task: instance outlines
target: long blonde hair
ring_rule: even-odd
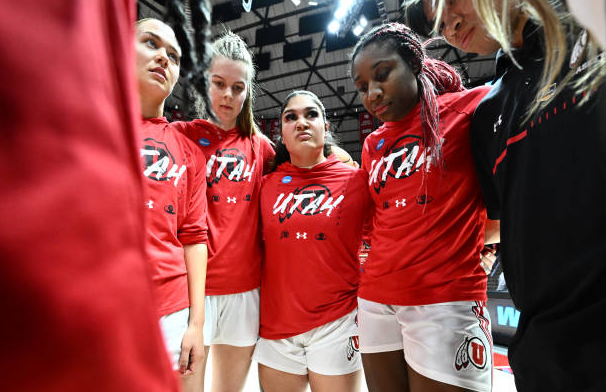
[[[588,60],[592,61],[585,73],[571,84],[577,93],[586,92],[581,104],[586,103],[591,94],[601,83],[606,75],[606,58],[602,56],[596,57],[600,51],[597,42],[588,35],[586,44],[579,58],[560,82],[554,92],[550,92],[551,87],[560,74],[563,66],[568,57],[567,33],[580,37],[583,30],[568,12],[559,0],[499,0],[502,7],[496,7],[497,0],[472,0],[474,8],[489,34],[499,43],[504,52],[508,54],[513,60],[517,64],[512,54],[512,27],[520,15],[526,15],[543,28],[544,32],[544,63],[541,78],[536,91],[536,97],[528,109],[524,122],[544,108],[569,84],[581,65]],[[436,24],[441,18],[444,0],[438,0],[438,6],[436,12]]]
[[[242,136],[252,138],[252,136],[260,132],[257,125],[254,120],[253,106],[254,102],[254,87],[255,69],[251,53],[245,42],[237,35],[229,31],[227,31],[213,42],[211,56],[213,61],[217,56],[221,56],[229,60],[236,61],[241,61],[247,65],[247,84],[248,86],[245,100],[241,112],[237,115],[236,124]]]

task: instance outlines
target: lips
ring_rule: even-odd
[[[151,72],[160,76],[165,80],[167,80],[167,76],[165,71],[163,68],[159,67],[155,67],[155,68],[151,70]]]
[[[374,108],[374,115],[377,117],[384,113],[389,107],[389,104],[380,104]]]
[[[312,136],[311,133],[307,132],[302,132],[297,135],[297,137],[298,139],[303,141],[311,139]]]
[[[471,27],[473,28],[469,29],[465,36],[463,38],[461,42],[461,44],[462,48],[466,50],[470,42],[472,37],[473,37],[473,33],[475,29],[475,27]]]

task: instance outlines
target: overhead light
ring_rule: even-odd
[[[328,31],[333,34],[334,34],[338,31],[340,27],[340,23],[336,20],[333,20],[328,26]]]
[[[344,18],[345,17],[347,13],[347,9],[341,6],[336,10],[334,15],[336,19],[340,20]]]
[[[294,5],[296,6],[300,5],[301,1],[299,0],[291,0]]]
[[[359,28],[355,28],[354,27],[355,21],[360,13],[364,0],[339,0],[339,2],[334,13],[334,19],[328,27],[329,32],[337,35],[342,38],[344,38],[348,31],[351,31],[353,27],[359,36],[361,33],[368,24],[368,22],[365,18],[358,23]]]
[[[359,36],[363,31],[363,27],[359,24],[355,26],[352,31],[355,36]]]
[[[360,18],[359,25],[363,28],[365,28],[368,24],[368,22],[366,18],[362,15]]]
[[[315,1],[310,1],[309,0],[308,5],[313,6],[315,6],[319,4]]]

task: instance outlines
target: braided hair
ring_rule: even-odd
[[[390,45],[411,68],[420,70],[416,76],[421,105],[421,118],[423,126],[423,140],[425,145],[429,147],[436,162],[442,162],[441,139],[439,128],[439,111],[436,96],[444,93],[461,91],[465,90],[459,75],[453,67],[442,61],[428,57],[424,45],[417,34],[404,24],[396,23],[388,23],[374,28],[361,37],[352,51],[350,65],[353,69],[353,63],[359,52],[370,44]]]
[[[211,33],[210,29],[211,23],[211,8],[208,0],[167,0],[164,18],[165,23],[171,26],[182,49],[181,65],[180,67],[186,92],[184,98],[184,105],[186,109],[191,109],[191,105],[195,104],[196,100],[200,97],[210,118],[217,119],[212,109],[208,92],[208,85],[206,72],[209,68],[211,59],[210,55],[211,51],[210,44]]]

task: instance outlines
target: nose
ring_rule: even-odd
[[[372,102],[372,101],[379,100],[382,98],[383,91],[382,90],[380,83],[372,81],[369,83],[368,90],[368,100]]]
[[[162,67],[166,68],[168,64],[168,54],[165,48],[162,47],[158,49],[156,56],[156,62],[158,62]]]
[[[232,88],[228,86],[229,87],[224,88],[223,92],[223,96],[226,98],[231,98],[233,97],[233,93]]]
[[[443,27],[442,32],[443,35],[447,40],[453,38],[456,34],[462,22],[462,17],[457,14],[449,15],[448,10],[444,10],[444,14],[442,18]]]
[[[296,121],[295,124],[295,129],[298,130],[302,130],[307,129],[309,125],[307,119],[304,117],[306,116],[298,116]]]

